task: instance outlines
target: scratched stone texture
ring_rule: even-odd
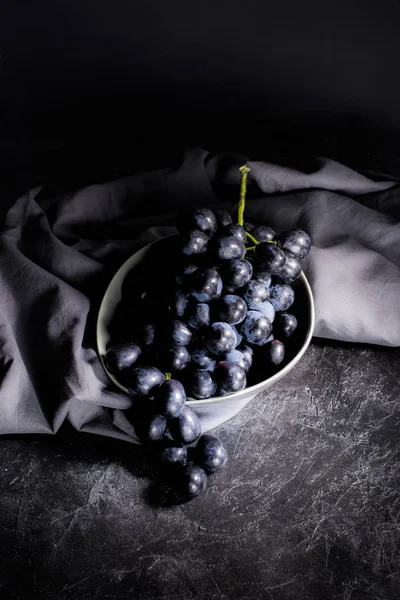
[[[214,431],[226,442],[230,457],[228,467],[209,478],[208,488],[202,497],[178,506],[158,506],[153,492],[158,477],[144,450],[130,444],[65,429],[56,436],[3,437],[0,442],[0,598],[39,600],[167,599],[320,600],[398,600],[400,596],[400,435],[399,368],[400,350],[315,341],[296,369],[266,394],[258,397],[236,417]]]

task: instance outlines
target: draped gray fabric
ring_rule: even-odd
[[[237,203],[240,178],[238,167],[246,161],[246,157],[230,155],[213,156],[201,148],[187,151],[180,166],[136,175],[108,183],[90,186],[72,193],[57,193],[44,187],[34,189],[16,201],[8,211],[0,237],[0,265],[1,287],[0,333],[2,363],[0,389],[0,433],[55,433],[66,418],[76,429],[132,441],[135,432],[123,413],[131,404],[130,398],[112,387],[102,369],[96,353],[95,324],[99,302],[113,274],[132,253],[150,241],[175,232],[174,223],[176,211],[188,206],[222,206],[234,212]],[[250,169],[245,220],[269,225],[279,231],[299,226],[309,232],[314,245],[303,267],[314,292],[316,310],[316,336],[340,340],[394,346],[400,346],[400,183],[392,180],[373,180],[329,159],[317,157],[300,168],[247,160]]]

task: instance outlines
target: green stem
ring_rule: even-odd
[[[172,379],[171,378],[171,373],[167,372],[165,374],[166,380]]]
[[[257,244],[261,243],[248,232],[246,230],[246,235],[255,245],[259,245]]]
[[[241,174],[241,178],[240,197],[238,211],[238,224],[243,226],[244,222],[245,199],[246,193],[246,185],[247,175],[250,169],[246,164],[239,168]]]
[[[256,246],[254,245],[255,246],[247,247],[246,248],[246,252],[255,250]]]

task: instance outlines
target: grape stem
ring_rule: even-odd
[[[245,232],[247,237],[256,245],[258,245],[260,242],[248,232],[247,231]]]
[[[165,375],[167,382],[170,378],[171,380],[171,373],[167,372],[166,371]]]
[[[247,165],[244,165],[238,169],[241,173],[241,180],[240,195],[238,211],[238,224],[243,226],[244,222],[245,199],[246,195],[246,187],[247,175],[250,169]]]

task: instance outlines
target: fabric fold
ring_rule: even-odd
[[[317,337],[395,347],[400,345],[400,182],[391,180],[374,180],[330,159],[319,157],[305,160],[303,164],[273,164],[235,154],[212,155],[202,148],[187,150],[178,168],[165,168],[70,192],[56,192],[40,186],[16,200],[7,213],[0,236],[0,338],[1,360],[0,397],[0,433],[55,433],[67,418],[76,429],[133,441],[136,436],[124,413],[132,404],[131,398],[113,386],[103,370],[96,351],[95,323],[101,299],[112,276],[131,254],[148,243],[175,232],[175,216],[181,209],[195,206],[224,207],[233,213],[237,208],[240,177],[238,167],[246,161],[250,168],[245,221],[270,225],[277,231],[298,227],[307,230],[314,244],[303,266],[315,296]]]

